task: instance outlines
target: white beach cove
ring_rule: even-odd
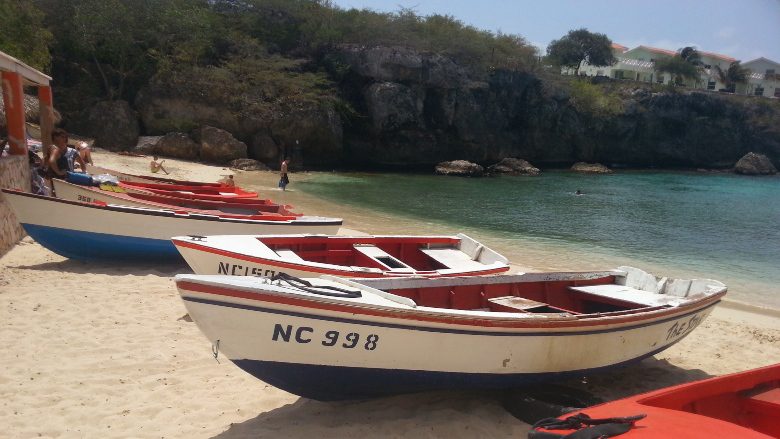
[[[0,437],[176,437],[201,438],[421,437],[523,437],[529,427],[503,410],[498,392],[434,392],[363,401],[323,403],[302,399],[272,387],[248,375],[226,360],[214,360],[208,339],[185,317],[186,311],[171,278],[187,269],[177,265],[127,264],[108,261],[90,264],[61,258],[27,238],[0,259],[0,343],[4,348],[0,363]],[[703,377],[722,374],[780,362],[780,318],[772,310],[757,314],[722,303],[696,331],[669,350],[625,369],[568,383],[609,399]],[[295,184],[306,176],[294,173],[286,193],[274,189],[278,174],[264,171],[251,178],[268,183],[260,196],[295,205],[296,210],[307,214],[344,217],[346,226],[374,233],[390,233],[404,225],[409,233],[453,233],[453,230],[433,230],[430,224],[397,224],[399,220],[367,211],[329,204],[296,191]],[[172,160],[165,161],[174,178],[213,181],[230,172],[222,168]],[[145,173],[149,159],[96,152],[95,163],[126,172]],[[237,183],[242,185],[243,174],[236,174]]]

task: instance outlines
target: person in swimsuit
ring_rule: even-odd
[[[288,170],[289,158],[285,158],[282,162],[280,168],[280,180],[278,185],[282,190],[286,190],[286,187],[289,183]]]
[[[170,173],[163,167],[163,164],[165,160],[158,162],[158,157],[155,155],[150,163],[150,170],[152,173],[156,173],[160,171],[161,169],[166,175]]]
[[[74,172],[77,162],[82,170],[86,170],[86,165],[83,159],[75,149],[68,146],[68,133],[61,128],[53,129],[52,136],[52,141],[55,147],[49,156],[48,169],[48,174],[50,178],[63,178],[67,177],[67,172]]]

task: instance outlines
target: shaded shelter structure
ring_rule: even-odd
[[[51,134],[53,122],[53,99],[50,84],[50,77],[6,53],[0,52],[0,78],[6,123],[6,131],[0,134],[7,143],[7,150],[0,158],[0,187],[30,190],[30,170],[28,155],[25,116],[24,87],[36,87],[39,103],[40,121],[44,158],[48,156],[51,146]],[[0,194],[0,255],[2,255],[24,235],[24,231],[2,196]]]

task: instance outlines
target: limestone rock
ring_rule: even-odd
[[[541,171],[525,160],[514,158],[503,158],[500,162],[493,165],[488,168],[488,173],[495,174],[493,173],[518,175],[539,175]]]
[[[608,174],[614,172],[607,167],[599,163],[592,163],[578,162],[571,166],[571,170],[575,172],[585,173],[604,174]]]
[[[118,101],[103,101],[96,104],[86,112],[86,117],[74,124],[75,130],[84,135],[95,139],[94,146],[114,151],[131,149],[136,146],[140,131],[138,116],[126,101],[116,100]]]
[[[200,159],[206,161],[224,163],[235,159],[247,157],[247,147],[245,143],[238,140],[230,133],[224,130],[210,126],[204,126],[194,132],[193,137],[195,141],[200,143]]]
[[[235,160],[230,161],[229,166],[232,170],[233,169],[245,171],[265,171],[269,170],[268,166],[263,163],[253,159],[245,158],[233,159]]]
[[[457,176],[478,177],[482,176],[484,172],[484,168],[480,165],[464,160],[457,160],[453,161],[442,162],[436,165],[435,170],[436,174]]]
[[[165,156],[193,160],[198,159],[199,155],[200,146],[185,133],[173,132],[165,135],[160,138],[153,149],[153,153]]]
[[[749,152],[740,159],[736,164],[734,170],[737,173],[747,175],[772,175],[777,173],[777,170],[769,158],[765,155],[752,152]]]
[[[290,166],[291,170],[315,166],[330,166],[338,163],[342,160],[343,146],[343,128],[341,118],[337,111],[330,105],[324,104],[303,107],[286,114],[272,122],[270,128],[272,137],[278,145],[281,153],[292,159]]]
[[[136,145],[133,149],[133,152],[141,154],[152,154],[155,152],[156,146],[162,136],[140,136]]]
[[[282,152],[279,147],[270,135],[266,131],[262,131],[255,134],[252,138],[248,148],[247,155],[252,158],[268,163],[269,162],[281,162],[281,158]]]
[[[366,89],[365,96],[373,125],[376,132],[397,130],[408,125],[416,125],[418,112],[416,102],[411,89],[401,84],[389,82],[373,83]]]

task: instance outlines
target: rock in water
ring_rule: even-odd
[[[582,162],[578,162],[571,166],[571,170],[575,172],[585,173],[606,174],[614,172],[607,167],[599,163],[593,163],[593,164]]]
[[[749,152],[740,159],[736,164],[734,170],[737,173],[747,175],[772,175],[777,173],[777,170],[769,158],[765,155],[752,152]]]
[[[541,171],[532,165],[526,160],[514,158],[504,158],[499,162],[489,167],[487,172],[492,174],[496,173],[516,175],[539,175]]]
[[[478,177],[482,176],[484,172],[484,168],[476,163],[469,162],[465,160],[456,160],[454,161],[442,162],[436,165],[435,170],[436,174],[457,176]]]

